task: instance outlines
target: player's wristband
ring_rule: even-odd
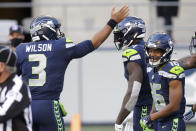
[[[111,19],[107,22],[107,26],[108,24],[113,30],[114,28],[117,24],[117,22],[115,20]]]

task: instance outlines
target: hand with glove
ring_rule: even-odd
[[[147,131],[154,131],[153,126],[153,122],[150,118],[150,115],[148,115],[143,117],[142,117],[140,121],[140,123],[141,127]]]
[[[194,111],[192,106],[191,110],[184,115],[184,120],[187,121],[191,120],[195,115],[195,111]]]
[[[115,131],[123,131],[123,125],[121,124],[122,125],[115,124]]]

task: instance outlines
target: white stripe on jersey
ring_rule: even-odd
[[[32,115],[31,106],[30,105],[24,109],[24,117],[26,122],[26,126],[28,129],[28,131],[32,131]]]
[[[0,101],[2,104],[5,100],[5,96],[7,89],[7,87],[4,87],[1,93],[0,97]]]
[[[160,75],[167,78],[173,78],[173,79],[177,78],[177,75],[169,73],[165,71],[158,71],[159,75]],[[185,77],[185,73],[183,73],[179,75],[179,78],[184,78]]]
[[[137,60],[141,59],[141,57],[138,53],[137,55],[132,56],[131,55],[130,60]]]
[[[177,76],[173,74],[169,73],[165,71],[158,71],[158,74],[161,76],[168,78],[173,78],[173,79],[177,78]]]
[[[6,123],[6,131],[12,131],[12,120],[8,120]]]
[[[75,44],[73,43],[66,43],[66,48],[69,48],[75,46]]]
[[[0,123],[0,131],[3,131],[3,124]]]
[[[7,98],[4,103],[0,108],[0,115],[5,115],[9,108],[11,107],[15,100],[17,101],[21,99],[23,98],[21,97],[23,97],[21,93],[19,92],[21,88],[23,83],[21,79],[16,75],[15,76],[13,80],[15,84],[13,85],[12,89],[7,92],[6,98]],[[9,97],[12,96],[14,97]],[[17,85],[16,83],[17,81]]]

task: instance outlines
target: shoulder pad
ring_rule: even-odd
[[[73,40],[70,40],[67,36],[65,40],[66,41],[65,45],[66,43],[66,48],[69,48],[75,46],[75,44],[71,41]]]
[[[138,51],[134,49],[128,49],[124,51],[122,55],[123,56],[129,58],[129,57],[138,53]]]
[[[133,61],[141,59],[141,57],[137,50],[133,49],[128,49],[124,51],[122,55],[124,63],[125,62],[130,60],[131,61]]]
[[[183,71],[184,73],[184,69],[180,66],[175,66],[171,68],[170,71],[172,73],[177,75],[178,77]]]
[[[67,36],[66,38],[66,43],[72,43],[72,39],[71,41]]]

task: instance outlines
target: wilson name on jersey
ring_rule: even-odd
[[[66,38],[61,38],[63,39],[55,40],[44,41],[25,43],[26,44],[21,44],[16,48],[16,52],[18,56],[17,65],[17,71],[18,75],[22,74],[22,77],[26,82],[30,88],[32,96],[32,99],[41,100],[58,100],[61,92],[63,88],[63,84],[65,72],[68,65],[72,59],[79,58],[84,56],[94,50],[94,48],[91,41],[87,40],[77,44],[74,44],[70,39]]]

